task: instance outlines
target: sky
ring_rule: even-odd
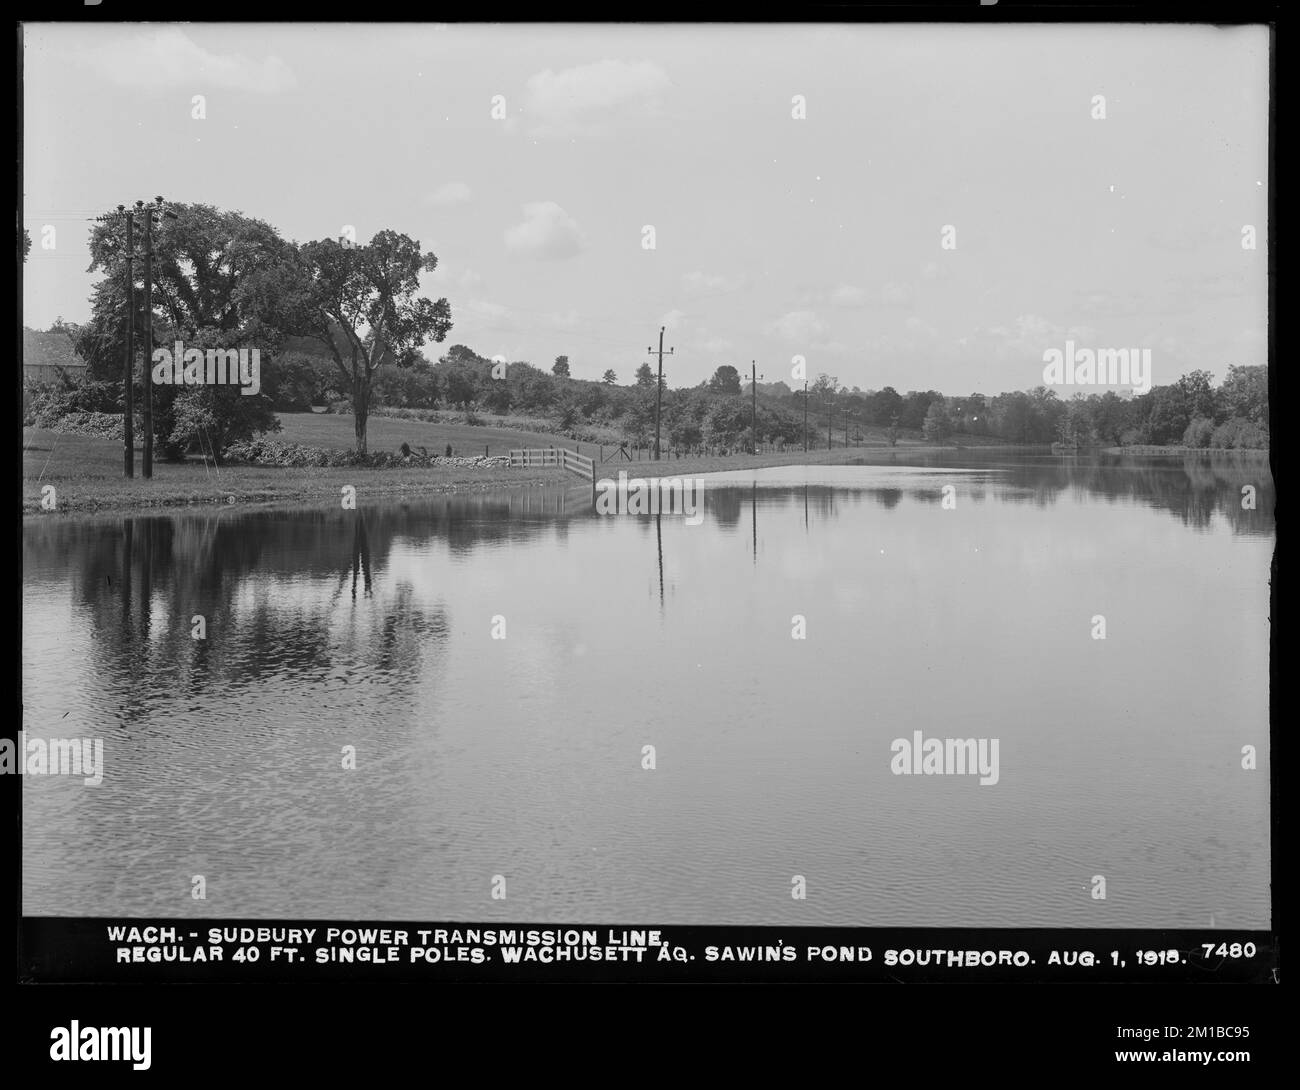
[[[433,360],[453,344],[543,367],[567,354],[575,378],[598,378],[610,367],[627,384],[664,327],[668,385],[696,385],[723,363],[791,384],[797,357],[848,387],[988,393],[1039,386],[1049,348],[1150,348],[1155,385],[1202,367],[1221,380],[1229,364],[1267,363],[1268,31],[1261,27],[1055,25],[937,26],[26,24],[24,41],[24,222],[34,242],[24,273],[24,324],[36,328],[89,317],[89,218],[154,195],[245,212],[298,241],[399,230],[439,257],[422,290],[450,301],[453,327],[445,342],[424,347]],[[1242,247],[1245,227],[1255,229],[1256,249]]]

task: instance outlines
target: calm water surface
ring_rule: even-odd
[[[1267,462],[1193,459],[1062,459],[972,455],[901,464],[771,469],[708,477],[701,526],[673,517],[595,517],[584,487],[521,490],[333,511],[30,519],[24,524],[23,724],[30,737],[102,737],[107,773],[97,788],[66,777],[24,776],[23,895],[27,915],[186,915],[658,923],[1202,927],[1268,927],[1268,575],[1273,546],[1273,493]],[[999,739],[999,783],[981,787],[973,777],[892,775],[891,742],[923,736]],[[1239,768],[1246,744],[1259,748],[1258,771]],[[791,900],[791,876],[807,877],[808,900]],[[507,877],[507,900],[490,899],[493,875]],[[194,874],[206,876],[207,901],[189,897]],[[1096,874],[1108,881],[1104,903],[1088,895]],[[1244,484],[1257,488],[1257,509],[1241,509]],[[207,640],[190,637],[195,615],[207,618]],[[791,639],[793,616],[806,617],[806,640]],[[641,769],[645,745],[655,746],[657,769]],[[344,746],[355,746],[357,770],[342,769]],[[1106,640],[1092,639],[1094,615],[1105,616]]]

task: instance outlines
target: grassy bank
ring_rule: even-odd
[[[574,441],[552,434],[518,429],[412,420],[371,415],[367,423],[368,448],[373,451],[396,451],[404,441],[414,450],[424,445],[430,454],[442,455],[449,443],[455,454],[468,456],[505,455],[510,449],[547,447],[561,445],[573,447]],[[310,413],[278,413],[282,431],[266,437],[273,440],[334,449],[354,449],[354,418],[349,415]],[[593,445],[584,443],[582,452],[590,454]]]
[[[160,507],[318,504],[339,502],[343,485],[355,486],[359,505],[377,497],[400,498],[454,491],[561,483],[565,472],[554,468],[519,470],[446,466],[405,469],[369,469],[349,467],[305,468],[234,466],[215,470],[195,461],[183,464],[156,462],[152,481],[141,478],[138,453],[135,479],[123,479],[121,444],[108,440],[25,428],[23,513],[39,513],[43,485],[55,486],[59,512],[92,512]]]
[[[356,487],[358,504],[450,492],[562,484],[577,488],[589,487],[574,475],[554,467],[521,469],[448,466],[392,469],[228,466],[218,470],[195,461],[178,464],[157,461],[150,482],[140,477],[140,457],[137,451],[135,479],[122,478],[122,448],[118,441],[31,428],[24,429],[23,513],[41,515],[42,486],[54,485],[60,513],[92,513],[125,510],[203,506],[289,506],[338,504],[343,485]],[[616,477],[621,468],[633,476],[673,476],[801,464],[817,465],[897,459],[937,452],[940,448],[902,441],[895,448],[879,445],[824,450],[695,457],[660,461],[616,459],[607,446],[607,461],[597,464],[597,477]],[[550,435],[372,417],[368,433],[372,450],[392,449],[402,442],[440,454],[449,441],[459,455],[481,455],[486,447],[495,456],[510,448],[554,446],[561,441]],[[283,418],[284,430],[277,439],[346,450],[352,446],[352,417],[295,414]],[[598,447],[565,441],[561,444],[598,457]]]

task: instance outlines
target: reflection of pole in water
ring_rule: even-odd
[[[149,639],[151,625],[152,569],[155,520],[147,519],[142,522],[144,542],[141,589],[142,633],[146,641]]]
[[[807,534],[809,524],[808,486],[806,481],[803,488],[805,517],[805,530]]]
[[[122,624],[124,636],[130,631],[131,593],[133,554],[134,520],[129,518],[124,520],[123,544],[124,548],[120,590],[122,607]]]
[[[757,532],[756,509],[756,480],[751,485],[752,530],[753,544],[753,562],[756,567],[757,555]]]
[[[663,609],[664,601],[663,560],[662,535],[662,512],[656,513],[656,524],[658,555],[659,587],[659,595],[661,610]]]
[[[352,598],[355,600],[357,593],[357,579],[359,571],[363,578],[363,588],[365,596],[370,597],[372,587],[369,544],[363,518],[359,514],[354,525]]]

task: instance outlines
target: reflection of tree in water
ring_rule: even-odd
[[[320,677],[338,666],[382,671],[387,689],[400,692],[416,683],[425,646],[445,642],[450,628],[443,607],[422,605],[410,581],[385,588],[379,577],[396,542],[420,544],[443,539],[452,551],[465,551],[508,538],[529,537],[555,532],[554,504],[544,517],[542,504],[521,520],[508,518],[510,502],[488,497],[451,497],[374,511],[180,515],[68,521],[32,520],[24,527],[25,570],[30,581],[70,579],[75,603],[92,628],[92,676],[127,721],[143,718],[161,702],[183,696],[230,695],[283,676]],[[207,639],[191,638],[194,616],[205,618]],[[560,510],[593,516],[565,495]]]
[[[1206,529],[1217,513],[1239,534],[1270,534],[1273,529],[1274,486],[1268,463],[1262,459],[1228,455],[1189,455],[1182,458],[1102,455],[1095,460],[1047,458],[1032,463],[986,456],[988,470],[996,472],[1000,501],[1047,507],[1066,492],[1132,501],[1170,512],[1191,528]],[[758,506],[772,508],[808,502],[810,509],[822,515],[834,514],[834,504],[852,504],[866,497],[888,509],[896,507],[904,495],[915,502],[938,504],[942,499],[942,483],[956,483],[963,498],[979,502],[985,500],[990,483],[982,476],[968,483],[932,479],[916,487],[793,485],[787,488],[769,486],[759,491]],[[726,528],[737,524],[750,495],[748,487],[728,484],[708,491],[709,516]],[[939,472],[957,460],[943,456],[926,456],[916,460]],[[1255,510],[1243,509],[1241,488],[1247,484],[1256,488]],[[969,468],[969,460],[962,460],[959,467]]]
[[[422,607],[411,584],[385,587],[380,577],[396,544],[420,547],[440,540],[454,556],[554,533],[574,519],[592,520],[589,492],[578,488],[500,495],[457,495],[354,512],[326,511],[188,514],[81,520],[32,519],[23,523],[24,579],[29,583],[70,581],[76,611],[92,626],[92,674],[128,719],[179,693],[197,695],[246,686],[286,673],[316,676],[341,663],[385,671],[397,690],[415,682],[422,644],[445,641],[449,625],[441,607]],[[961,458],[996,471],[996,484],[982,478],[958,488],[972,497],[994,487],[1003,502],[1052,503],[1067,490],[1144,504],[1169,511],[1190,527],[1205,528],[1218,513],[1237,533],[1268,534],[1273,528],[1274,488],[1267,461],[1237,456],[1046,458],[1033,461]],[[833,517],[836,506],[875,503],[890,510],[907,497],[937,503],[942,492],[933,478],[918,487],[833,488],[815,485],[786,488],[710,487],[706,494],[707,518],[726,530],[753,521],[762,509],[786,507]],[[196,614],[207,619],[207,640],[194,640],[190,631]],[[1256,488],[1256,509],[1242,509],[1242,485]],[[918,459],[941,471],[945,458]],[[650,533],[652,518],[636,519]]]

